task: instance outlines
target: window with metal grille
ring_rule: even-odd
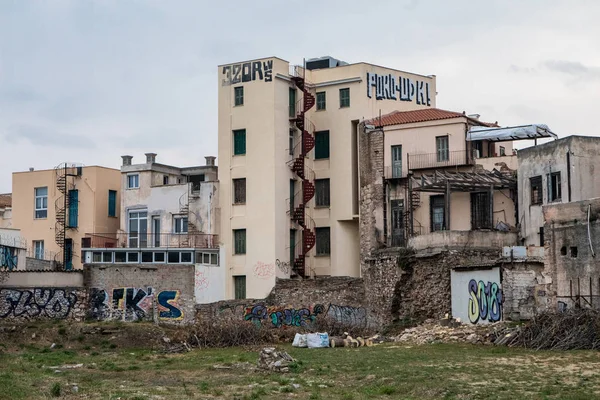
[[[444,162],[449,160],[449,139],[447,135],[445,136],[440,136],[436,137],[437,162]]]
[[[316,179],[315,182],[315,201],[317,207],[323,207],[330,206],[330,179]]]
[[[234,155],[245,155],[246,153],[246,130],[244,129],[240,129],[238,130],[234,130],[233,132],[234,148]]]
[[[235,299],[245,299],[246,297],[246,276],[234,276],[234,295]]]
[[[289,88],[289,117],[292,118],[296,116],[296,90],[292,88]]]
[[[340,100],[340,108],[349,107],[350,107],[350,89],[348,88],[343,88],[339,90]]]
[[[542,178],[541,176],[538,176],[530,178],[531,194],[531,205],[535,205],[542,204],[543,202]]]
[[[245,204],[246,202],[246,180],[245,178],[242,178],[238,179],[233,179],[234,193],[234,204]]]
[[[316,109],[319,110],[325,110],[326,108],[326,92],[317,92],[316,95]]]
[[[240,106],[244,104],[244,92],[243,87],[235,87],[234,90],[234,96],[235,100],[234,105],[236,106]]]
[[[555,172],[548,175],[548,202],[561,201],[561,172]]]
[[[35,201],[35,218],[38,219],[47,218],[48,198],[48,187],[39,187],[34,189]]]
[[[445,204],[444,195],[436,195],[430,197],[430,211],[431,227],[431,231],[442,231],[446,229],[445,224]]]
[[[485,192],[479,192],[477,193],[471,193],[471,224],[473,230],[480,229],[491,229],[492,219],[490,213],[490,200],[489,193]]]
[[[330,155],[330,150],[329,131],[316,131],[315,134],[315,159],[328,159]]]
[[[246,230],[244,229],[236,229],[238,230],[233,230],[234,240],[234,254],[246,254]]]
[[[322,227],[320,228],[316,228],[316,255],[330,255],[331,251],[330,236],[330,227]]]

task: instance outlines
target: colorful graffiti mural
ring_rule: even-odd
[[[132,321],[148,319],[152,320],[155,313],[155,302],[157,306],[158,318],[164,320],[174,321],[183,319],[184,315],[178,303],[180,295],[179,291],[175,290],[166,290],[157,293],[152,287],[142,288],[130,288],[114,288],[110,293],[103,289],[97,288],[91,289],[89,304],[89,317],[99,320],[105,320],[110,319],[128,321]]]
[[[474,324],[484,320],[492,322],[500,321],[502,316],[502,311],[503,295],[502,290],[497,283],[488,281],[486,285],[483,280],[470,279],[468,286],[469,296],[470,296],[468,308],[468,313],[469,321]]]
[[[38,288],[34,289],[0,289],[0,318],[17,317],[45,317],[59,319],[67,318],[76,304],[78,300],[75,290],[47,288]]]
[[[293,308],[294,307],[268,306],[261,303],[245,307],[243,317],[244,320],[253,322],[258,325],[266,323],[275,328],[286,327],[304,327],[308,326],[316,321],[319,315],[323,315],[339,323],[356,326],[367,326],[367,313],[365,309],[361,307],[342,306],[331,304],[327,307],[321,304],[317,304],[311,307]],[[229,309],[232,307],[225,307]]]
[[[17,268],[18,262],[18,258],[17,253],[18,249],[12,247],[0,245],[0,268],[6,268],[10,270]]]

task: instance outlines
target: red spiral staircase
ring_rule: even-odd
[[[315,105],[316,98],[308,89],[304,74],[304,69],[295,66],[291,79],[294,84],[302,93],[302,98],[296,107],[296,114],[289,119],[301,133],[299,142],[295,144],[293,151],[293,157],[289,164],[292,171],[301,181],[301,190],[294,195],[294,201],[291,205],[290,218],[299,225],[302,233],[294,248],[293,272],[302,277],[306,277],[306,257],[308,253],[315,245],[316,239],[314,221],[307,215],[306,210],[308,203],[315,195],[315,174],[306,164],[307,154],[315,147],[314,126],[306,117],[306,113]]]

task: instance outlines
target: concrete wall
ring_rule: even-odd
[[[62,271],[14,271],[7,275],[6,280],[0,282],[0,287],[29,288],[83,288],[83,276],[81,271],[74,271],[70,272]]]
[[[25,269],[29,271],[43,270],[54,271],[57,267],[56,261],[52,260],[47,260],[39,259],[31,257],[26,257],[26,262]]]
[[[593,173],[600,168],[600,159],[598,155],[600,151],[600,138],[594,137],[570,136],[565,138],[537,146],[519,150],[518,155],[519,172],[518,177],[519,207],[519,222],[521,226],[520,234],[524,241],[523,245],[540,245],[539,229],[544,226],[544,218],[542,212],[542,206],[548,204],[548,178],[550,173],[561,172],[561,199],[553,203],[566,203],[570,201],[579,201],[600,196],[600,174]],[[530,177],[542,176],[543,204],[537,205],[531,205],[531,192]],[[570,165],[566,164],[568,156]]]
[[[556,307],[560,310],[567,308],[580,307],[600,308],[600,262],[597,255],[600,250],[598,239],[600,235],[600,198],[565,204],[549,205],[543,207],[546,246],[544,271],[552,278],[549,294],[552,307]],[[588,210],[589,212],[589,226],[588,223]]]
[[[503,292],[500,277],[500,267],[484,269],[477,268],[461,270],[455,269],[451,271],[452,317],[459,318],[465,323],[478,324],[485,324],[502,320],[503,302]]]
[[[480,248],[493,248],[498,249],[498,256],[499,258],[502,246],[511,246],[516,244],[517,237],[516,233],[493,231],[440,231],[424,235],[416,236],[409,239],[408,246],[414,250],[437,249]]]
[[[11,228],[13,223],[12,218],[12,208],[9,207],[5,208],[1,208],[0,206],[0,228]]]
[[[84,269],[84,282],[90,292],[88,314],[89,318],[99,320],[120,320],[124,321],[151,320],[163,323],[188,324],[194,321],[194,265],[131,265],[117,264],[95,265],[85,264]]]
[[[195,302],[199,304],[209,303],[226,300],[227,272],[222,265],[207,265],[197,263],[195,266],[194,288]],[[225,251],[222,247],[220,250],[219,257],[222,260],[225,256]]]
[[[55,241],[56,218],[55,207],[55,202],[62,195],[56,187],[56,170],[41,170],[39,171],[13,173],[13,227],[20,229],[22,235],[29,243],[40,240],[44,242],[44,248],[46,252],[56,254],[62,250]],[[116,233],[119,226],[119,217],[108,217],[108,190],[117,190],[117,208],[119,203],[120,181],[120,174],[118,170],[95,166],[84,167],[81,177],[69,177],[68,180],[78,192],[78,229],[67,229],[67,238],[73,239],[73,268],[82,269],[81,254],[81,239],[88,233]],[[34,214],[35,201],[34,190],[38,187],[48,187],[48,202],[47,218],[35,219]],[[63,259],[59,256],[59,261]]]

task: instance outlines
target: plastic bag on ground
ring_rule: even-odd
[[[308,348],[325,348],[329,347],[329,338],[328,333],[311,333],[306,335],[307,344]]]
[[[292,345],[294,347],[299,347],[304,348],[308,347],[307,344],[307,335],[303,334],[296,333]]]

